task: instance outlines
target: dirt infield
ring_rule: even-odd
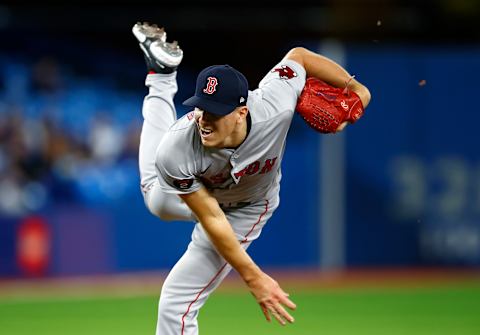
[[[480,269],[409,269],[365,269],[341,271],[320,271],[316,269],[292,269],[286,270],[270,269],[266,271],[276,279],[287,290],[291,288],[332,290],[350,288],[407,287],[422,287],[439,286],[447,284],[457,285],[468,284],[480,284]],[[149,272],[91,276],[30,279],[0,279],[0,299],[11,299],[53,297],[83,297],[95,295],[116,296],[126,296],[155,295],[159,293],[163,281],[167,273],[159,270],[159,272]],[[237,291],[245,286],[236,273],[231,273],[219,289],[223,291]]]

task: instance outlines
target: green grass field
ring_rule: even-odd
[[[296,320],[295,324],[283,327],[273,322],[269,324],[264,320],[259,308],[249,294],[242,290],[219,291],[210,298],[200,315],[200,334],[206,335],[283,334],[300,335],[331,334],[339,335],[344,334],[393,335],[397,334],[474,335],[480,334],[480,283],[464,283],[459,285],[447,284],[429,287],[377,288],[343,288],[290,291],[292,298],[298,305],[298,309],[294,313]],[[67,334],[76,335],[99,334],[103,335],[146,334],[154,334],[157,300],[157,296],[121,297],[107,297],[91,296],[79,298],[64,298],[60,297],[28,299],[24,298],[0,298],[0,333],[12,335],[48,335]]]

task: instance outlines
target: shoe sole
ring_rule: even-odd
[[[145,24],[137,23],[132,27],[132,32],[138,41],[140,47],[146,56],[147,57],[162,67],[175,68],[180,64],[183,58],[183,51],[179,48],[167,50],[171,44],[166,42],[166,32],[150,34],[145,30]],[[147,28],[151,27],[148,24]]]
[[[140,43],[144,43],[148,39],[147,38],[152,40],[160,40],[163,42],[167,41],[166,40],[166,32],[155,34],[154,33],[151,37],[150,34],[146,33],[145,30],[144,26],[139,24],[135,24],[132,29],[132,31],[134,35]]]
[[[180,49],[171,52],[167,52],[162,45],[165,45],[165,43],[159,41],[155,41],[150,44],[149,48],[151,55],[161,63],[166,65],[168,67],[177,67],[181,62],[183,58],[183,51]]]

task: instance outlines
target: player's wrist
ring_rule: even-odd
[[[361,84],[357,81],[355,81],[350,87],[351,91],[352,91],[356,93],[360,99],[364,108],[366,108],[369,103],[371,99],[371,95],[369,90],[368,89],[368,88]]]
[[[256,264],[252,263],[251,265],[245,267],[239,271],[237,270],[239,273],[241,277],[248,286],[250,286],[265,274],[263,272]]]
[[[362,102],[363,107],[366,108],[370,102],[371,98],[371,95],[369,91],[366,87],[362,87],[364,88],[358,93],[357,93],[359,97]]]

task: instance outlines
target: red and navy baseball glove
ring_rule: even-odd
[[[343,122],[348,122],[352,124],[358,120],[364,113],[364,109],[361,101],[359,97],[355,92],[348,90],[348,86],[344,89],[334,87],[316,78],[311,77],[306,80],[304,88],[297,102],[296,110],[312,128],[322,133],[335,133]]]

